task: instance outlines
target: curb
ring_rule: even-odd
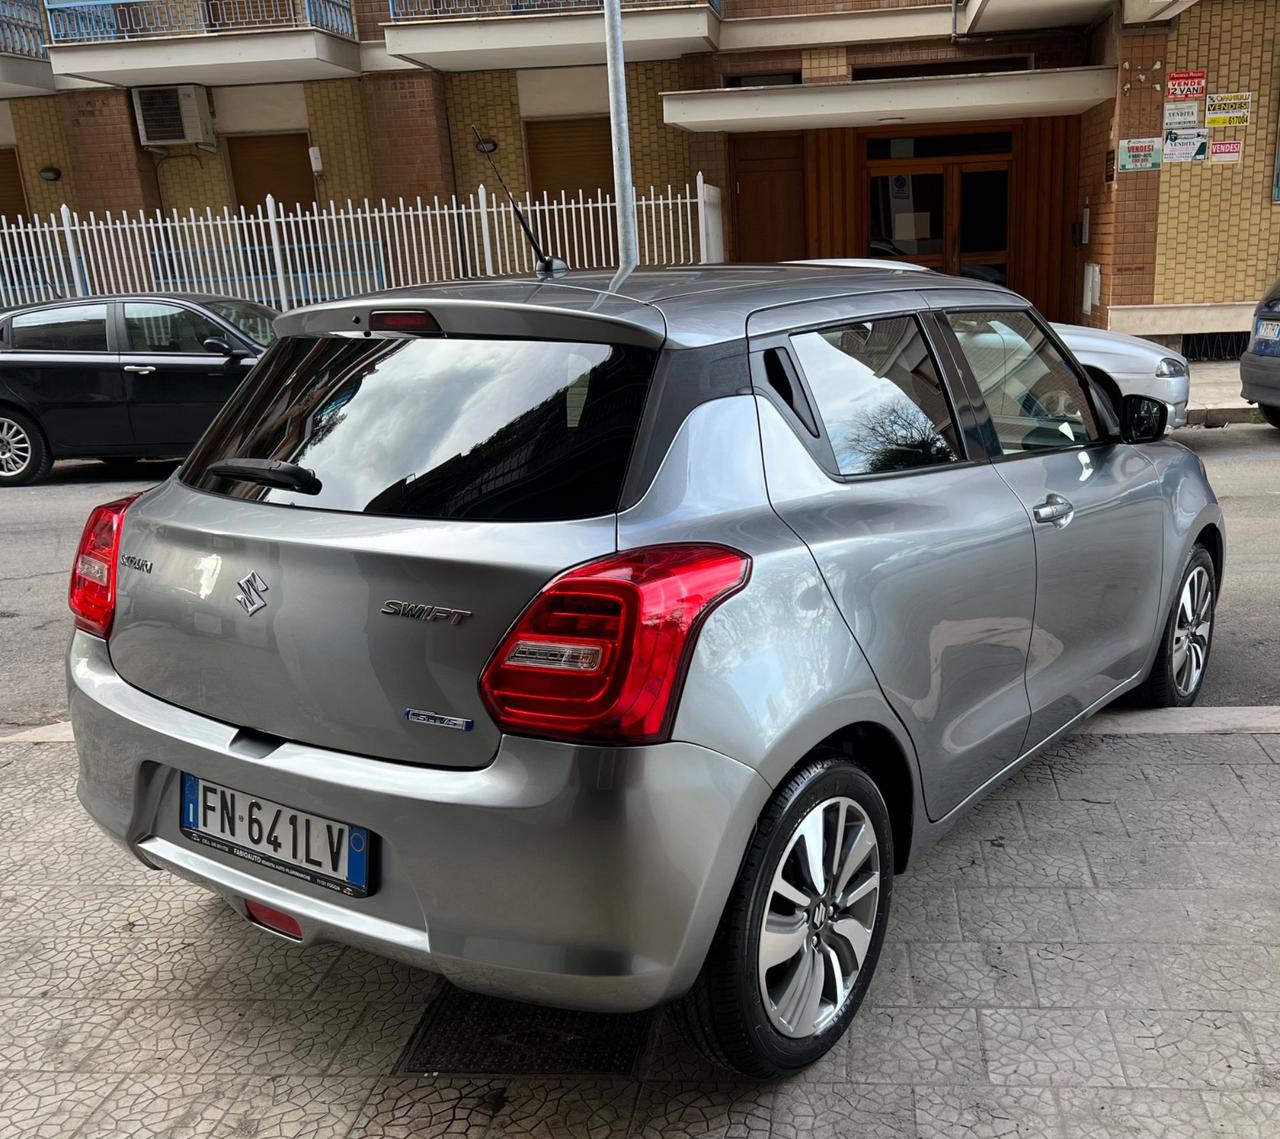
[[[1235,423],[1250,423],[1257,410],[1251,406],[1235,406],[1219,408],[1188,408],[1186,426],[1199,426],[1209,428],[1220,427]]]

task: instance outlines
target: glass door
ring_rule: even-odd
[[[944,165],[926,169],[913,165],[909,168],[872,174],[870,178],[870,256],[904,260],[945,271],[947,260],[947,172]]]
[[[1003,286],[1008,284],[1009,185],[1010,174],[1008,161],[960,165],[954,172],[956,207],[954,253],[948,271],[957,275],[976,278]]]

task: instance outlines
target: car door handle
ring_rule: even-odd
[[[1059,528],[1065,527],[1072,519],[1074,511],[1073,504],[1063,497],[1054,493],[1049,493],[1044,502],[1035,506],[1032,511],[1035,521],[1039,523],[1050,523]]]
[[[154,366],[138,365],[127,365],[123,367],[123,371],[134,374],[145,375],[153,373],[157,370]]]

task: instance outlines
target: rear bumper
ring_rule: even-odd
[[[680,995],[697,976],[769,787],[749,767],[689,743],[609,750],[506,737],[489,767],[471,771],[418,768],[291,743],[264,750],[240,743],[235,728],[162,702],[129,685],[114,671],[104,641],[77,632],[68,653],[69,706],[80,758],[79,797],[91,816],[144,862],[209,887],[244,913],[244,899],[256,900],[297,917],[306,942],[331,941],[354,945],[442,973],[464,988],[550,1005],[610,1011],[638,1010]],[[351,899],[186,840],[178,829],[180,772],[184,771],[314,813],[366,826],[378,837],[376,891],[365,899]]]
[[[1266,356],[1251,352],[1244,352],[1240,361],[1242,388],[1241,394],[1244,399],[1250,402],[1280,407],[1280,356]]]
[[[1124,395],[1143,395],[1163,401],[1168,407],[1168,425],[1171,430],[1186,426],[1190,389],[1190,376],[1160,377],[1152,375],[1114,374],[1113,378]]]

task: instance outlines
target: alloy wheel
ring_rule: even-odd
[[[771,881],[761,928],[758,969],[761,995],[771,1022],[785,1037],[804,1038],[820,1033],[840,1016],[866,958],[876,924],[880,890],[880,844],[873,824],[861,806],[851,798],[837,796],[812,807],[793,834]]]
[[[27,467],[31,461],[33,451],[32,442],[26,430],[17,422],[12,419],[0,417],[0,475],[11,476],[21,474]]]
[[[1175,686],[1179,696],[1186,697],[1195,692],[1203,676],[1208,655],[1213,616],[1213,588],[1207,569],[1197,565],[1185,582],[1180,595],[1174,629],[1172,668]]]

